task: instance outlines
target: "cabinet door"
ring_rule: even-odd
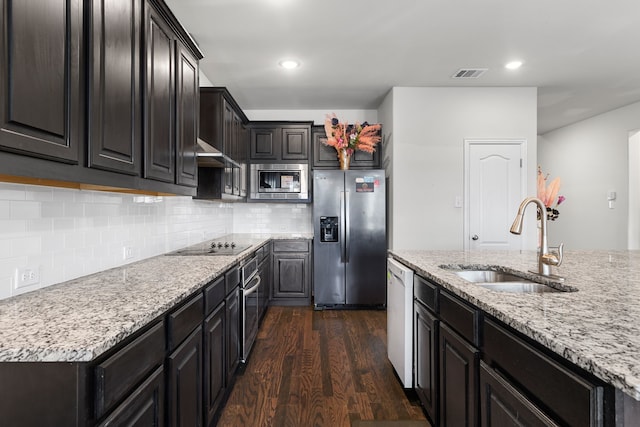
[[[277,160],[280,147],[281,129],[274,127],[267,127],[263,128],[252,128],[250,134],[250,155],[251,159],[273,160]]]
[[[154,372],[119,406],[102,422],[98,425],[101,427],[114,426],[149,427],[161,427],[165,425],[164,418],[164,372],[162,366]]]
[[[480,410],[482,427],[531,426],[558,426],[555,422],[548,417],[492,369],[481,361],[480,366],[480,393],[481,405]]]
[[[336,150],[332,147],[326,145],[327,137],[323,126],[314,126],[312,129],[312,138],[313,168],[320,168],[337,169],[339,166],[339,162]]]
[[[197,146],[199,105],[198,62],[180,43],[178,49],[178,55],[176,81],[176,141],[177,151],[176,156],[177,184],[195,187],[197,183],[197,165],[196,152]]]
[[[141,4],[135,0],[126,0],[118,2],[106,2],[99,0],[93,0],[90,4],[91,9],[89,27],[90,28],[88,86],[89,126],[88,163],[90,167],[104,169],[134,175],[140,174],[141,136],[140,63],[141,15]]]
[[[229,383],[234,375],[239,364],[240,356],[240,290],[237,286],[226,298],[226,348],[227,352],[226,356],[227,376],[227,383]]]
[[[283,128],[282,131],[281,156],[282,160],[308,160],[309,156],[309,128]]]
[[[202,426],[202,418],[203,414],[202,407],[202,327],[200,324],[183,344],[178,347],[168,358],[168,420],[170,426]]]
[[[351,163],[351,167],[363,169],[372,169],[381,167],[380,154],[381,148],[379,143],[373,153],[369,153],[364,151],[356,151],[352,157]]]
[[[82,54],[82,0],[51,1],[0,0],[0,12],[3,24],[0,34],[0,52],[2,59],[0,71],[0,149],[77,164],[79,157],[79,149],[82,136],[81,90],[83,83],[80,67]]]
[[[414,307],[414,362],[415,390],[427,413],[430,419],[434,425],[438,425],[438,347],[437,343],[438,335],[438,319],[430,313],[422,306],[415,302]]]
[[[441,322],[439,339],[440,345],[440,397],[440,425],[453,426],[478,426],[478,375],[479,351],[472,346]]]
[[[274,258],[273,293],[272,294],[273,298],[309,298],[309,275],[310,257],[309,253],[275,253]]]
[[[95,417],[99,419],[112,409],[114,405],[132,391],[137,384],[164,361],[165,339],[165,326],[163,321],[158,323],[104,361],[97,365],[94,370],[95,405]]]
[[[174,127],[175,123],[174,106],[174,99],[175,69],[174,65],[175,51],[174,34],[149,1],[146,5],[147,12],[145,21],[146,45],[145,117],[144,158],[144,177],[166,182],[175,182],[175,140]]]
[[[225,319],[225,315],[226,305],[222,302],[209,317],[205,320],[204,331],[204,381],[205,425],[211,425],[224,395],[226,385],[225,364],[225,328],[226,324]]]

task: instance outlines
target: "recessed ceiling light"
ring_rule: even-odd
[[[520,61],[514,61],[507,63],[504,67],[511,70],[515,70],[521,67],[523,63]]]
[[[299,67],[301,63],[295,60],[283,60],[279,62],[279,64],[280,66],[286,69],[294,69]]]

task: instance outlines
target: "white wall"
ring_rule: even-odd
[[[628,181],[628,148],[629,132],[640,127],[640,103],[635,103],[553,131],[542,135],[539,140],[538,158],[543,170],[562,179],[561,194],[568,198],[560,207],[560,218],[549,225],[549,233],[555,240],[564,242],[567,249],[627,249]],[[613,210],[608,207],[607,192],[612,190],[617,191],[617,199]]]
[[[636,250],[640,249],[640,130],[629,133],[629,149],[628,153],[629,157],[629,177],[628,182],[629,188],[628,225],[628,249],[632,249]]]
[[[535,171],[537,147],[537,88],[425,88],[395,87],[383,102],[385,119],[383,132],[390,128],[393,132],[392,168],[393,172],[393,214],[391,247],[395,249],[463,249],[463,209],[454,207],[455,196],[463,197],[464,157],[464,138],[526,139],[528,151],[529,193],[535,192]],[[535,228],[524,231],[525,247],[535,247]],[[389,127],[387,116],[392,116],[393,125]],[[393,106],[389,115],[389,102]]]
[[[383,139],[381,143],[382,147],[377,149],[382,149],[382,167],[384,168],[387,181],[387,205],[386,210],[387,222],[387,240],[389,248],[394,237],[392,225],[394,221],[395,210],[393,182],[394,184],[393,167],[393,149],[394,131],[393,108],[393,89],[385,97],[378,109],[378,116],[379,122],[383,124],[382,129]]]

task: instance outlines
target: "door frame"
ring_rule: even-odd
[[[469,171],[470,163],[470,153],[472,145],[491,145],[514,144],[520,146],[520,151],[521,165],[520,170],[521,174],[520,199],[522,200],[526,197],[527,191],[527,166],[528,162],[527,153],[527,140],[523,138],[503,139],[505,138],[487,138],[483,139],[477,138],[464,138],[464,162],[463,166],[464,176],[464,187],[463,192],[464,196],[463,213],[463,246],[464,250],[470,250],[470,241],[469,237],[470,229],[470,175]],[[524,239],[521,240],[520,250],[524,245]]]

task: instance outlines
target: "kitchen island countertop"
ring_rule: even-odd
[[[86,362],[91,361],[157,318],[219,276],[234,265],[250,256],[255,249],[272,239],[311,239],[311,234],[283,234],[279,235],[259,234],[234,234],[215,239],[234,241],[250,244],[250,248],[234,256],[171,256],[161,255],[72,280],[35,291],[0,301],[0,362]]]
[[[521,294],[492,291],[470,283],[459,277],[450,269],[442,269],[440,265],[461,266],[499,266],[525,273],[530,269],[537,269],[537,257],[534,251],[512,252],[391,250],[391,255],[424,277],[431,280],[558,354],[624,392],[640,402],[640,251],[566,251],[562,266],[554,269],[554,273],[565,277],[565,285],[576,288],[578,292],[563,292],[536,294]]]

